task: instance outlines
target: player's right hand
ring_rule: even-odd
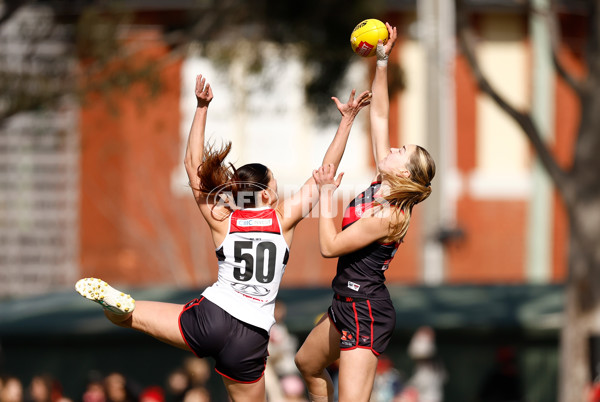
[[[209,83],[207,83],[205,78],[201,75],[197,75],[196,82],[195,93],[197,100],[197,107],[207,107],[212,100],[213,96],[212,90]]]

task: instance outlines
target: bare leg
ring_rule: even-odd
[[[152,336],[161,341],[181,349],[190,350],[180,334],[178,319],[183,307],[182,305],[167,303],[144,301],[137,302],[127,294],[113,288],[105,282],[96,278],[85,278],[77,282],[75,288],[82,296],[101,305],[107,318],[116,325],[137,330]]]
[[[377,364],[377,356],[369,349],[358,348],[353,350],[341,351],[340,356],[339,381],[339,402],[368,402],[370,398],[373,386]]]
[[[295,361],[303,377],[308,389],[311,401],[332,401],[334,392],[331,378],[326,368],[340,357],[339,345],[340,335],[330,321],[326,313],[310,333],[296,355]]]
[[[266,400],[265,391],[265,380],[264,375],[260,380],[254,383],[242,383],[236,382],[226,377],[223,377],[223,381],[230,397],[233,402],[263,402]]]
[[[116,325],[127,328],[131,328],[142,332],[170,345],[186,350],[190,350],[180,333],[178,319],[184,305],[149,301],[137,301],[134,312],[126,315],[118,315],[106,310],[104,312],[107,318]]]

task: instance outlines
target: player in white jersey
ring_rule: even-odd
[[[219,265],[218,281],[201,294],[221,307],[233,316],[250,324],[268,331],[274,323],[274,303],[289,255],[289,248],[283,236],[278,216],[275,210],[268,207],[237,210],[230,215],[228,232],[224,240],[217,250]]]
[[[204,134],[208,107],[213,97],[211,86],[199,74],[195,89],[197,105],[188,140],[185,159],[185,165],[196,202],[211,231],[219,262],[218,281],[203,292],[202,297],[183,305],[146,301],[136,302],[129,296],[114,289],[100,279],[84,278],[76,284],[77,291],[85,297],[102,305],[109,320],[120,326],[136,329],[174,346],[191,351],[200,357],[211,356],[217,361],[215,368],[221,375],[232,401],[265,401],[264,367],[266,362],[269,331],[274,322],[273,311],[275,299],[288,257],[295,227],[311,210],[318,200],[319,194],[312,174],[298,192],[284,200],[278,200],[277,183],[272,173],[266,166],[257,163],[245,165],[237,169],[231,165],[225,165],[224,160],[231,149],[231,142],[221,149],[205,146]],[[339,165],[351,127],[358,112],[370,102],[370,91],[365,91],[356,98],[354,89],[346,103],[333,99],[342,116],[338,129],[323,159],[323,164]]]

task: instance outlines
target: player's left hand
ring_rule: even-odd
[[[372,95],[370,91],[365,91],[355,98],[356,91],[357,90],[353,89],[346,103],[342,103],[338,98],[334,97],[331,98],[335,103],[342,116],[346,116],[355,117],[362,108],[370,104],[371,97]]]
[[[341,183],[342,178],[344,173],[342,171],[335,179],[335,174],[336,172],[334,164],[327,164],[313,171],[313,177],[318,187],[321,192],[325,190],[333,192],[338,188]]]

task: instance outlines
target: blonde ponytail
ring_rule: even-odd
[[[431,181],[435,175],[436,168],[434,160],[424,148],[417,146],[415,151],[408,162],[405,167],[410,172],[409,177],[390,174],[383,174],[383,179],[389,183],[390,188],[381,198],[378,202],[382,207],[389,207],[391,212],[389,233],[385,241],[394,242],[401,242],[407,233],[410,221],[413,206],[428,198],[432,191],[431,186]]]

